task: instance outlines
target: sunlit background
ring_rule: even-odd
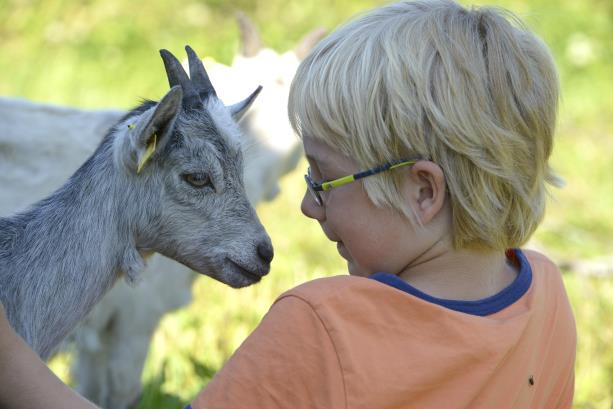
[[[111,107],[130,108],[142,98],[158,98],[169,88],[157,50],[163,47],[179,54],[188,43],[201,55],[229,64],[239,48],[239,36],[234,13],[243,11],[257,24],[265,45],[280,52],[293,48],[300,37],[317,26],[332,29],[353,14],[383,3],[363,0],[314,2],[291,0],[230,1],[206,0],[128,2],[117,0],[64,1],[58,0],[0,0],[0,95],[89,108]],[[553,191],[546,218],[531,244],[565,265],[564,277],[576,316],[579,336],[575,407],[613,409],[613,275],[599,275],[596,270],[574,268],[572,263],[598,261],[613,263],[613,135],[613,0],[513,0],[488,2],[508,8],[521,16],[551,47],[560,71],[563,94],[553,165],[568,182],[564,189]],[[235,291],[209,279],[199,278],[194,288],[194,302],[189,307],[166,317],[156,335],[144,373],[145,390],[139,408],[180,408],[202,388],[256,325],[278,294],[307,279],[345,273],[344,265],[314,223],[301,216],[298,206],[303,193],[304,162],[283,180],[281,194],[273,202],[260,205],[257,210],[273,240],[276,254],[271,274],[255,287]],[[68,353],[52,361],[52,366],[67,382]]]

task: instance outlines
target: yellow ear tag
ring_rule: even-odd
[[[152,138],[150,139],[147,147],[138,165],[137,170],[137,174],[139,174],[144,165],[154,152],[155,151],[157,138],[157,134],[153,134]]]

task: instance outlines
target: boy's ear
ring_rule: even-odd
[[[181,87],[177,85],[171,88],[169,92],[152,108],[137,117],[131,119],[128,124],[127,141],[122,146],[130,151],[124,153],[131,158],[130,168],[133,168],[136,173],[140,173],[152,157],[162,151],[173,132],[176,119],[181,110],[183,93]]]
[[[434,219],[443,209],[445,205],[446,195],[446,186],[444,174],[440,166],[430,161],[418,161],[410,170],[411,179],[410,196],[411,204],[421,223],[425,225]]]

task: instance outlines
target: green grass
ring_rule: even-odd
[[[290,49],[301,36],[317,26],[331,28],[356,12],[382,3],[374,0],[342,0],[323,3],[292,0],[192,0],[179,3],[161,0],[151,0],[146,3],[105,0],[74,1],[64,0],[0,0],[0,94],[85,107],[128,107],[137,103],[140,97],[157,98],[168,88],[157,50],[164,47],[179,54],[184,44],[190,44],[200,53],[228,64],[239,46],[234,11],[243,10],[261,27],[264,42],[280,52]],[[554,190],[545,221],[535,236],[535,242],[556,260],[583,259],[610,254],[613,247],[613,159],[613,47],[613,2],[605,0],[493,0],[519,14],[550,45],[560,70],[563,95],[553,165],[568,182],[564,189]],[[284,178],[281,195],[274,202],[261,205],[257,210],[274,243],[276,254],[271,274],[259,285],[236,291],[204,277],[195,282],[193,304],[165,318],[156,334],[144,374],[145,389],[140,408],[180,408],[196,394],[251,331],[279,293],[311,278],[344,273],[345,267],[331,244],[326,242],[317,225],[300,215],[299,204],[304,188],[300,169]],[[576,372],[576,408],[613,409],[613,278],[588,278],[565,271],[565,281],[576,316],[579,339]],[[51,366],[66,380],[70,356],[65,354],[54,360]]]

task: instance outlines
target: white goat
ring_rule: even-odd
[[[113,409],[126,409],[138,398],[141,388],[141,374],[153,332],[164,314],[188,303],[191,298],[191,285],[196,275],[187,268],[160,255],[154,255],[149,261],[141,283],[134,288],[120,282],[104,297],[76,332],[77,352],[73,373],[80,392],[100,405]],[[282,54],[261,47],[257,33],[247,19],[241,17],[242,54],[236,57],[231,67],[207,62],[208,71],[223,101],[238,100],[237,89],[261,83],[264,87],[256,103],[240,122],[248,140],[245,155],[245,187],[250,201],[255,204],[262,200],[270,200],[277,194],[279,178],[294,167],[300,156],[300,145],[284,115],[290,83],[299,61],[323,35],[323,30],[317,30],[305,37],[295,50]],[[118,110],[100,111],[85,111],[33,103],[21,100],[0,98],[0,125],[7,128],[0,131],[0,153],[12,152],[0,162],[0,185],[4,194],[0,200],[0,214],[6,214],[46,194],[64,180],[95,147],[104,133],[124,112]]]

